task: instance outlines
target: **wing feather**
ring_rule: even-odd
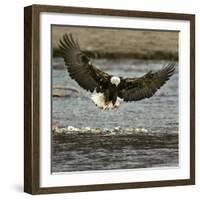
[[[78,41],[73,38],[72,34],[64,34],[62,39],[60,39],[59,47],[61,54],[63,57],[69,73],[72,79],[76,80],[77,83],[83,88],[91,92],[92,92],[100,85],[109,80],[109,75],[106,73],[100,70],[91,64],[90,65],[90,60],[88,56],[84,53],[82,52],[78,43]]]
[[[151,71],[139,78],[132,78],[124,79],[122,82],[121,89],[118,94],[120,98],[123,98],[125,102],[126,101],[137,101],[146,98],[148,98],[154,95],[158,89],[160,89],[169,79],[173,74],[175,70],[175,64],[176,63],[172,62],[162,69],[154,73]]]

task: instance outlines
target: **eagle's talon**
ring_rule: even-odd
[[[109,101],[107,101],[106,103],[105,101],[105,106],[108,106],[109,105]]]

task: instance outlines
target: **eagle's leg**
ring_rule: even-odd
[[[105,105],[108,105],[110,101],[109,98],[109,89],[107,89],[104,91]]]
[[[111,109],[115,109],[119,107],[120,106],[116,105],[117,97],[117,93],[109,90],[110,89],[108,89],[104,91],[104,108],[103,108],[104,110]]]
[[[117,94],[115,94],[112,99],[112,103],[115,108],[115,104],[117,99]]]

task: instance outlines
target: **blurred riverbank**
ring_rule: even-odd
[[[71,27],[57,26],[53,26],[52,31],[52,39],[53,57],[59,57],[59,53],[58,46],[59,41],[65,33],[72,33],[73,37],[78,39],[80,47],[83,51],[96,54],[98,58],[113,58],[111,59],[119,58],[142,59],[151,59],[178,60],[178,32],[166,31],[151,31],[141,30],[119,29],[91,28]]]

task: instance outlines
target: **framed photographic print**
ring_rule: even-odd
[[[39,5],[34,5],[24,8],[24,68],[25,82],[24,86],[25,96],[24,103],[24,191],[33,194],[89,191],[149,187],[173,186],[178,185],[190,185],[195,183],[195,16],[191,14],[185,14],[86,8]]]

